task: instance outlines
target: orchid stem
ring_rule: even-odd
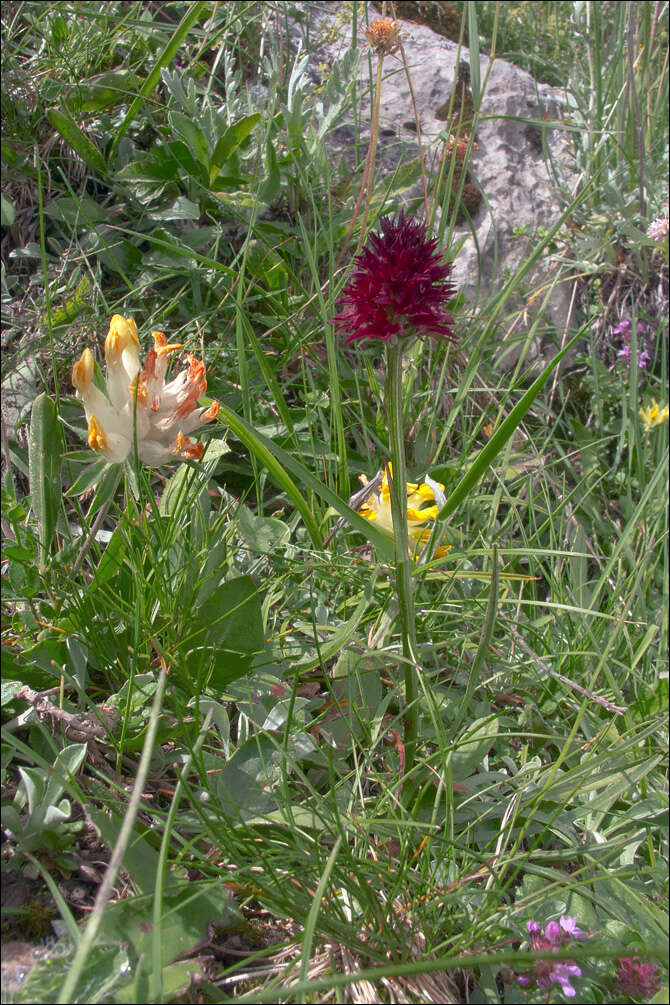
[[[392,467],[392,475],[389,479],[395,547],[396,588],[399,607],[405,678],[405,771],[410,772],[415,757],[418,732],[417,672],[415,632],[415,618],[412,589],[407,518],[407,490],[402,401],[402,344],[389,345],[387,360],[388,366],[385,391],[385,403],[390,440]]]

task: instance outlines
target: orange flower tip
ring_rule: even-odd
[[[399,45],[400,25],[396,20],[387,17],[383,17],[373,20],[365,31],[366,38],[371,48],[379,55],[391,54],[397,50]]]
[[[217,415],[219,411],[220,406],[218,402],[214,400],[205,413],[203,414],[202,419],[203,423],[213,420]]]
[[[83,394],[86,392],[91,383],[93,378],[94,362],[93,355],[90,349],[86,348],[83,352],[81,358],[74,364],[72,374],[72,382],[77,391]]]
[[[200,460],[204,453],[204,444],[200,443],[192,443],[188,437],[184,437],[181,431],[177,437],[171,451],[184,459]]]
[[[174,343],[168,344],[166,336],[163,332],[156,331],[152,331],[152,336],[154,340],[154,349],[158,355],[166,355],[175,351],[179,350],[183,347],[181,343]]]
[[[130,384],[128,388],[130,397],[134,400],[136,392],[138,404],[147,405],[148,393],[146,382],[146,373],[140,373]],[[138,380],[139,378],[139,386],[137,386]]]
[[[204,444],[200,443],[194,443],[180,431],[174,441],[170,448],[171,453],[186,459],[200,460],[204,453]]]
[[[206,370],[204,362],[199,360],[191,354],[188,354],[187,358],[189,363],[188,374],[188,379],[190,383],[203,382],[205,381],[205,374]]]
[[[97,452],[102,452],[108,450],[108,441],[106,433],[103,427],[98,421],[95,415],[92,414],[89,419],[88,428],[88,443],[90,448]]]

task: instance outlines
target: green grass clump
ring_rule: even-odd
[[[310,6],[272,3],[70,4],[6,3],[3,9],[3,432],[3,869],[16,897],[2,924],[5,942],[34,932],[35,903],[47,896],[60,920],[44,961],[6,992],[14,1001],[561,1001],[565,984],[538,985],[548,924],[570,916],[587,936],[562,942],[579,1002],[630,1001],[635,994],[621,976],[632,965],[641,1001],[667,980],[668,446],[668,249],[653,219],[667,218],[667,10],[656,4],[462,4],[471,43],[505,58],[534,53],[522,66],[565,90],[566,157],[552,168],[564,214],[486,303],[451,303],[457,344],[417,340],[403,360],[402,403],[409,480],[436,484],[441,518],[411,576],[415,624],[418,742],[409,759],[404,744],[406,654],[401,644],[391,538],[346,503],[391,456],[383,402],[384,356],[375,346],[345,347],[331,325],[354,252],[422,175],[417,161],[380,180],[362,141],[338,158],[325,143],[345,121],[362,137],[375,79],[359,84],[360,36],[315,88],[306,57],[319,41]],[[101,365],[92,380],[103,386],[102,340],[113,314],[136,318],[143,361],[155,329],[207,364],[207,394],[222,407],[203,435],[204,457],[151,471],[135,461],[113,466],[89,450],[83,412],[70,384],[72,365],[88,347]],[[498,331],[513,324],[511,294],[535,258],[552,261],[574,292],[573,330],[554,331],[557,353],[576,337],[577,356],[566,368],[504,374],[492,367]],[[453,232],[452,177],[440,179],[440,240]],[[341,8],[342,23],[377,12],[355,3]],[[421,219],[424,195],[408,208]]]

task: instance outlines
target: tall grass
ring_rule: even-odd
[[[667,10],[659,4],[542,4],[541,58],[565,87],[572,160],[552,166],[565,208],[561,220],[487,303],[455,305],[457,351],[419,341],[404,362],[403,405],[409,478],[430,476],[444,487],[444,515],[433,536],[451,549],[413,568],[420,739],[410,766],[403,744],[404,673],[388,538],[346,505],[360,473],[371,478],[389,457],[380,354],[342,347],[330,324],[347,270],[336,265],[356,207],[367,148],[339,161],[326,155],[325,139],[355,107],[361,132],[374,81],[358,84],[360,38],[315,88],[304,55],[316,40],[310,11],[269,3],[183,5],[7,4],[3,15],[3,297],[6,375],[21,369],[46,396],[3,422],[3,768],[8,882],[30,863],[53,882],[93,862],[100,875],[81,901],[55,898],[68,935],[12,994],[16,1001],[170,1001],[187,992],[205,1001],[366,1001],[562,1000],[560,988],[521,987],[516,977],[533,969],[525,923],[574,916],[589,938],[563,951],[580,966],[577,1001],[629,1001],[616,985],[617,958],[667,959],[667,537],[667,424],[644,430],[639,407],[667,401],[667,250],[645,234],[667,202]],[[70,368],[86,344],[96,352],[113,313],[135,316],[144,342],[155,327],[208,363],[208,393],[223,406],[203,461],[159,472],[97,465],[87,447],[81,406],[71,395]],[[531,376],[492,368],[496,324],[511,308],[511,293],[534,261],[554,254],[566,276],[579,275],[575,330],[555,332],[557,347],[580,332],[584,349],[571,368],[530,392]],[[512,54],[527,43],[507,6],[465,4],[470,42]],[[373,186],[367,229],[399,207],[414,166]],[[6,916],[10,935],[51,934],[26,900]],[[359,3],[339,10],[341,29],[356,14],[377,14]],[[630,365],[614,327],[630,319]]]

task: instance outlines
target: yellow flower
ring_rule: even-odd
[[[425,524],[435,519],[439,510],[435,494],[436,490],[443,503],[444,485],[427,477],[427,481],[420,483],[407,483],[407,508],[408,534],[417,545],[428,543],[431,531]],[[393,527],[390,492],[388,477],[389,469],[392,477],[392,466],[390,462],[385,469],[379,491],[370,494],[358,511],[368,520],[393,533]],[[435,557],[441,557],[449,550],[449,546],[440,546],[435,551]],[[363,477],[364,484],[368,481]]]
[[[102,454],[112,463],[122,463],[132,451],[136,436],[139,459],[150,466],[158,466],[176,457],[198,459],[204,454],[204,444],[190,442],[187,434],[216,416],[219,407],[216,401],[208,408],[196,408],[197,401],[206,391],[205,366],[189,354],[188,367],[166,385],[165,378],[169,355],[181,348],[181,344],[168,344],[163,332],[152,331],[154,346],[147,354],[144,370],[140,366],[140,345],[135,320],[114,314],[105,343],[106,373],[106,394],[94,384],[94,357],[87,348],[73,367],[72,380],[79,399],[83,402],[88,423],[88,442],[91,449]]]
[[[653,428],[662,424],[669,420],[670,411],[667,405],[660,409],[655,398],[652,398],[653,404],[654,405],[640,408],[639,413],[645,427],[645,431],[649,432]]]

